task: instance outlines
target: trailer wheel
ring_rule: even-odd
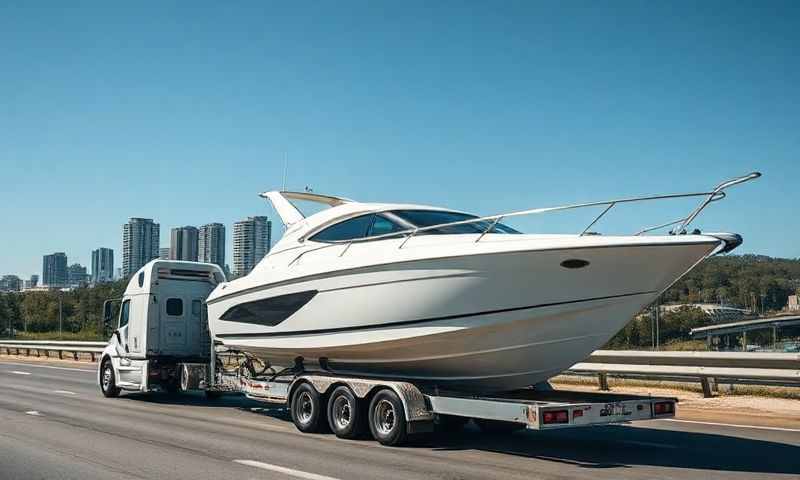
[[[314,433],[319,432],[325,427],[325,414],[323,402],[321,396],[312,385],[304,382],[297,387],[294,391],[291,398],[290,411],[293,422],[298,429],[305,433]]]
[[[474,421],[483,433],[500,434],[511,433],[525,428],[525,424],[520,423],[476,418]]]
[[[106,397],[111,398],[118,397],[120,390],[116,385],[114,370],[110,359],[106,358],[103,362],[100,370],[101,380],[100,384],[102,393]]]
[[[331,430],[337,437],[341,438],[352,439],[361,436],[364,430],[364,423],[363,418],[365,414],[364,409],[359,400],[354,394],[349,387],[343,385],[336,388],[331,394],[328,400],[328,422]]]
[[[373,436],[379,443],[389,446],[395,446],[404,443],[407,438],[407,423],[403,405],[401,400],[395,392],[389,389],[382,389],[374,395],[370,403],[369,410],[369,422],[370,430]]]

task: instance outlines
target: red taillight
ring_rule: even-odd
[[[654,405],[654,414],[657,415],[670,414],[674,413],[674,404],[671,402],[655,402]]]
[[[575,410],[573,410],[573,419],[578,418],[583,416],[583,410],[577,409]]]
[[[556,411],[547,411],[543,413],[542,418],[544,424],[548,424],[569,423],[569,415],[567,410],[558,410]]]

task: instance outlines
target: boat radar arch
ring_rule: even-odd
[[[259,194],[262,197],[268,199],[280,217],[285,227],[288,227],[303,220],[305,217],[299,209],[292,204],[291,200],[297,200],[306,201],[323,204],[332,207],[348,203],[352,203],[353,201],[345,198],[306,192],[278,191],[270,191]]]

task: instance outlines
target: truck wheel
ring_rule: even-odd
[[[117,397],[121,391],[116,385],[114,370],[111,361],[107,357],[103,362],[100,370],[101,380],[100,384],[102,393],[105,397],[112,398]]]
[[[373,436],[379,443],[389,446],[395,446],[404,443],[407,438],[407,424],[403,405],[401,400],[395,392],[389,389],[382,389],[373,397],[369,407],[369,424],[370,430]]]
[[[364,430],[364,424],[363,417],[365,413],[360,401],[347,386],[342,385],[336,388],[330,396],[328,400],[328,422],[331,430],[337,437],[341,438],[352,439],[361,436]]]
[[[301,431],[305,433],[314,433],[319,432],[325,427],[325,415],[323,402],[321,396],[312,385],[305,383],[301,383],[294,391],[291,398],[290,411],[292,419],[296,427]]]
[[[483,433],[500,434],[511,433],[525,428],[525,424],[520,423],[476,418],[477,419],[473,419]]]

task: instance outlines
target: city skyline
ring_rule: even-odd
[[[90,259],[88,265],[79,261],[69,262],[74,257],[64,252],[42,255],[43,266],[39,271],[30,274],[15,272],[0,272],[0,277],[17,277],[23,282],[28,278],[45,278],[45,271],[48,267],[49,257],[63,255],[65,264],[64,269],[64,281],[54,286],[61,288],[70,286],[70,269],[77,266],[83,267],[83,272],[86,276],[86,282],[97,283],[118,279],[116,252],[115,248],[99,247],[91,250]],[[170,245],[177,238],[182,247],[193,244],[190,238],[184,239],[183,235],[185,231],[194,232],[194,249],[196,257],[193,261],[203,261],[217,264],[224,270],[233,262],[227,260],[229,254],[226,250],[226,230],[225,225],[218,222],[213,222],[196,227],[189,225],[171,228]],[[272,222],[265,216],[250,216],[233,224],[250,221],[254,218],[265,219],[267,231],[266,236],[267,245],[265,250],[262,246],[259,251],[265,254],[271,247],[272,231]],[[152,222],[153,227],[160,231],[160,224],[153,219],[148,219],[141,217],[131,217],[128,223],[123,225],[123,233],[120,243],[124,249],[126,230],[132,221],[141,222]],[[165,259],[163,253],[167,254],[166,259],[170,259],[170,253],[171,247],[158,247],[158,254],[155,258]],[[43,280],[41,286],[48,286]],[[231,259],[234,254],[230,252]],[[175,231],[179,232],[177,237]]]
[[[800,64],[795,57],[800,38],[798,2],[663,4],[624,1],[612,10],[598,4],[519,2],[462,6],[445,2],[423,5],[362,4],[352,12],[333,3],[315,6],[316,16],[293,4],[184,8],[172,4],[155,11],[142,5],[82,4],[61,8],[16,4],[0,15],[0,30],[4,39],[0,157],[4,181],[0,193],[0,215],[9,234],[0,257],[0,270],[24,276],[40,271],[41,254],[66,250],[72,260],[88,266],[91,249],[101,244],[121,253],[118,225],[130,217],[155,218],[162,226],[201,225],[213,220],[228,225],[227,246],[233,223],[248,215],[275,215],[258,193],[275,189],[301,190],[308,184],[317,192],[361,200],[428,204],[488,215],[509,211],[648,194],[704,191],[720,181],[757,170],[765,175],[707,210],[694,225],[706,231],[734,231],[745,238],[738,252],[800,258],[791,194],[800,175],[800,148],[796,133],[800,118]],[[596,227],[601,233],[628,232],[676,219],[691,208],[678,201],[644,208],[614,208]],[[580,233],[579,221],[566,214],[544,216],[515,226],[526,232]]]

